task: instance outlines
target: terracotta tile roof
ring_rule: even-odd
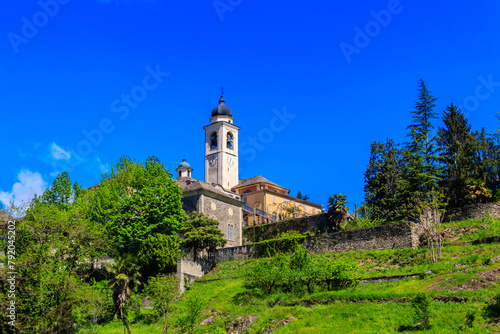
[[[212,185],[203,181],[198,180],[188,177],[180,177],[175,180],[176,184],[182,188],[182,192],[184,193],[192,191],[200,190],[204,190],[208,191],[224,196],[229,197],[233,197],[228,195],[228,192],[223,189],[220,185]]]
[[[278,185],[261,176],[262,175],[259,175],[254,177],[246,179],[240,179],[238,185],[237,185],[231,189],[241,188],[242,187],[260,183],[265,183],[288,190],[288,189]]]

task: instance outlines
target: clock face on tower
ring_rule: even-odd
[[[233,166],[235,161],[234,157],[230,155],[228,156],[227,157],[227,163],[229,166]]]
[[[217,166],[217,155],[213,155],[209,157],[209,163],[210,167],[214,167]]]

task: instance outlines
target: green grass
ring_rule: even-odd
[[[430,264],[427,249],[382,250],[344,253],[312,255],[313,261],[325,262],[344,257],[359,264],[359,278],[419,273],[430,270],[428,274],[396,281],[377,283],[362,283],[355,288],[329,292],[316,290],[312,294],[302,293],[293,294],[278,291],[268,296],[246,289],[242,278],[230,279],[240,276],[258,260],[238,261],[222,263],[193,286],[178,303],[179,310],[185,310],[186,298],[196,293],[203,299],[204,309],[200,321],[209,318],[213,321],[196,329],[194,333],[224,333],[237,322],[243,322],[247,319],[254,319],[250,326],[241,333],[260,333],[264,331],[276,333],[383,333],[416,332],[410,300],[419,292],[424,292],[431,297],[452,296],[467,298],[465,303],[431,301],[431,328],[422,333],[491,333],[500,332],[500,327],[483,312],[494,296],[500,295],[500,288],[497,283],[471,290],[451,291],[459,285],[468,284],[473,287],[475,282],[481,282],[480,273],[500,268],[500,262],[490,264],[489,259],[500,255],[500,244],[482,244],[478,245],[457,245],[444,247],[441,262]],[[442,225],[452,235],[453,243],[500,235],[500,220],[470,220],[463,222],[455,222]],[[131,323],[132,333],[161,333],[160,324]],[[123,324],[118,321],[105,325],[98,333],[123,333]],[[467,313],[476,315],[472,328],[464,328]],[[174,320],[180,317],[180,313],[173,315]],[[178,327],[175,332],[181,333]]]

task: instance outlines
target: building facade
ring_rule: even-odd
[[[210,124],[204,126],[205,134],[204,150],[205,156],[204,182],[191,177],[192,168],[185,159],[178,165],[176,182],[183,190],[183,208],[189,216],[195,211],[203,214],[218,221],[220,229],[228,241],[226,248],[242,245],[242,227],[249,225],[261,224],[279,220],[318,214],[322,211],[322,206],[290,196],[290,190],[276,184],[259,175],[248,179],[239,179],[239,127],[235,125],[231,110],[226,106],[222,94],[218,106],[213,109],[210,120]]]

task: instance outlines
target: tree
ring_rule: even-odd
[[[179,281],[172,275],[160,275],[150,278],[145,288],[148,297],[152,300],[154,308],[161,318],[163,323],[163,333],[167,333],[169,325],[168,316],[170,314],[175,310],[175,303],[178,299],[180,294],[179,287]]]
[[[398,200],[398,195],[402,184],[403,162],[403,156],[398,144],[394,144],[393,140],[387,139],[386,142],[373,142],[371,146],[371,154],[369,164],[365,173],[365,184],[364,188],[365,194],[365,204],[368,208],[368,211],[371,219],[380,219],[388,221],[398,220],[402,217],[401,206]]]
[[[432,190],[437,188],[438,174],[435,140],[431,136],[431,130],[434,128],[431,122],[437,115],[433,110],[437,99],[431,95],[422,79],[419,79],[418,99],[412,112],[413,123],[408,126],[409,132],[407,135],[410,139],[405,148],[404,153],[404,161],[405,165],[403,173],[401,190],[398,197],[406,216],[413,217],[416,213],[413,209],[412,202],[414,198],[424,199],[428,198],[429,194]]]
[[[301,190],[299,190],[296,197],[299,199],[305,200],[306,201],[310,199],[309,195],[302,195],[300,191]]]
[[[70,178],[68,172],[61,172],[55,179],[51,187],[44,192],[41,199],[45,203],[55,205],[62,209],[67,209],[74,202],[77,197],[81,195],[82,191],[81,187],[75,182],[72,187]]]
[[[318,271],[320,280],[326,283],[328,291],[341,289],[352,286],[353,287],[357,286],[359,280],[356,276],[358,272],[358,265],[354,262],[350,262],[344,258],[339,258],[339,259],[330,261],[325,265],[319,266]]]
[[[83,294],[88,285],[87,281],[92,272],[92,266],[93,260],[100,257],[109,251],[106,235],[101,228],[86,218],[79,209],[79,202],[64,209],[56,205],[48,204],[37,199],[30,202],[26,208],[12,208],[16,213],[10,212],[15,216],[24,216],[23,220],[17,220],[16,225],[16,307],[16,327],[19,333],[60,333],[69,332],[74,329],[75,317],[75,310],[89,303],[90,296]]]
[[[122,253],[117,256],[112,264],[107,266],[107,270],[112,276],[109,281],[109,287],[113,292],[113,299],[115,310],[115,320],[119,317],[121,318],[126,329],[131,334],[130,328],[128,322],[126,308],[127,303],[135,286],[140,285],[139,279],[142,275],[139,273],[138,258],[131,254]]]
[[[288,270],[289,267],[285,256],[280,254],[271,258],[264,258],[254,262],[254,266],[245,268],[244,276],[245,284],[248,288],[255,288],[259,289],[263,292],[270,294],[276,286],[282,284],[289,275]]]
[[[209,252],[213,252],[218,247],[224,247],[228,240],[224,239],[224,235],[219,228],[219,222],[214,219],[205,216],[201,213],[193,212],[192,218],[186,222],[185,228],[183,230],[183,237],[182,244],[183,246],[191,249],[195,258],[197,257],[199,251],[206,250]]]
[[[500,187],[500,144],[499,137],[487,135],[484,128],[480,131],[475,131],[472,135],[472,142],[473,150],[472,175],[467,188],[468,198],[471,203],[486,202],[491,201],[493,197],[493,192],[497,191]]]
[[[347,197],[343,194],[335,194],[330,196],[328,200],[327,211],[327,215],[328,219],[333,226],[334,229],[336,230],[340,229],[340,226],[347,216],[348,212],[347,203]]]
[[[181,327],[183,328],[183,332],[188,329],[191,334],[194,333],[195,326],[197,327],[201,314],[203,307],[203,302],[198,294],[194,294],[189,296],[186,302],[186,307],[180,320]]]
[[[341,211],[347,213],[348,209],[346,205],[347,203],[347,199],[346,195],[342,194],[335,194],[331,196],[330,196],[328,200],[328,204],[327,209],[328,207],[328,213],[331,214],[334,212],[339,212]]]
[[[440,160],[442,166],[441,173],[441,186],[449,198],[449,205],[452,207],[460,207],[467,204],[467,184],[472,174],[472,166],[474,155],[472,140],[470,133],[471,128],[461,110],[452,104],[446,108],[443,114],[443,122],[445,126],[438,129],[437,142]]]
[[[104,226],[118,247],[124,252],[131,252],[136,254],[150,235],[160,233],[176,238],[188,217],[182,209],[182,192],[172,179],[164,165],[155,157],[148,158],[144,164],[133,161],[124,155],[116,165],[111,168],[111,172],[103,176],[103,180],[93,192],[91,212],[94,221]]]
[[[138,258],[141,264],[142,277],[146,278],[152,276],[156,276],[161,273],[166,274],[175,271],[177,263],[177,260],[181,255],[179,239],[170,236],[158,233],[148,237],[140,249],[138,254]]]

